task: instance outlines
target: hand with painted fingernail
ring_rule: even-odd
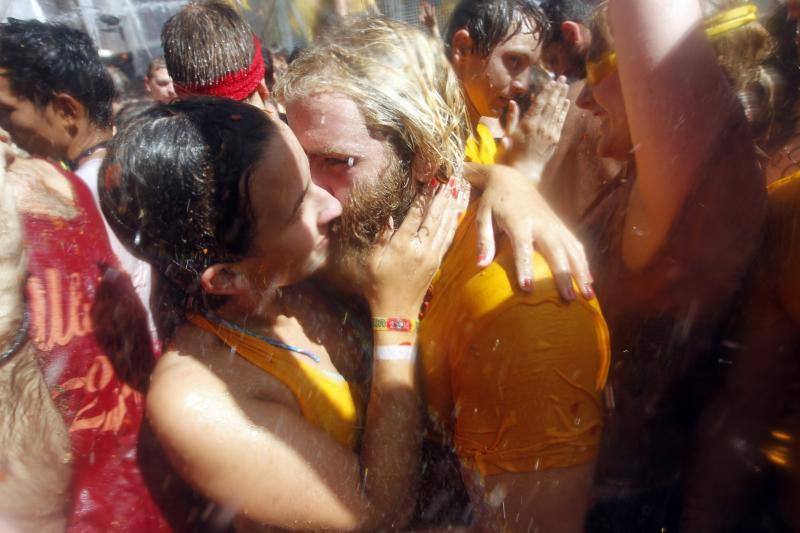
[[[429,186],[417,196],[402,224],[397,229],[391,219],[370,252],[367,262],[367,282],[364,288],[364,294],[374,316],[395,316],[414,317],[418,315],[431,281],[454,237],[458,221],[459,202],[454,198],[450,186],[437,184],[433,187]]]
[[[471,164],[466,168],[469,173],[481,173],[480,179],[472,178],[483,187],[477,210],[478,240],[478,266],[486,267],[493,261],[495,253],[495,222],[500,231],[510,239],[513,247],[518,284],[524,291],[534,290],[534,278],[532,258],[534,247],[545,257],[553,273],[561,296],[566,300],[575,299],[576,293],[573,283],[577,284],[578,290],[586,299],[593,298],[592,278],[583,246],[551,209],[534,184],[512,168],[501,165],[484,166]]]

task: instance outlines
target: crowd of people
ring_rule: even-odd
[[[109,531],[336,530],[618,532],[792,531],[800,528],[800,280],[800,177],[798,109],[800,90],[800,4],[793,0],[766,14],[743,0],[460,0],[441,30],[433,6],[423,1],[420,28],[374,15],[326,15],[312,43],[285,62],[265,47],[237,9],[223,0],[192,0],[164,24],[161,56],[151,61],[144,79],[145,99],[128,98],[124,76],[104,66],[89,36],[63,24],[12,20],[0,24],[0,220],[0,531]]]

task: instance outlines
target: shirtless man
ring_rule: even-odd
[[[34,344],[26,339],[30,323],[24,316],[23,289],[26,267],[21,223],[18,217],[13,182],[21,177],[7,174],[5,167],[14,157],[2,146],[5,157],[0,158],[0,259],[0,407],[0,448],[4,451],[0,459],[0,531],[63,531],[67,522],[68,491],[71,479],[70,445],[66,427],[53,402],[38,363]],[[28,179],[46,180],[46,176],[34,174],[38,166],[19,161],[14,167],[27,174]],[[39,207],[58,208],[61,200],[55,188]]]
[[[50,475],[59,477],[52,482],[63,500],[59,504],[68,528],[110,530],[120,527],[159,531],[169,526],[153,499],[140,468],[140,429],[143,417],[143,393],[154,357],[146,312],[111,248],[104,223],[89,186],[80,177],[44,160],[19,159],[12,167],[12,182],[22,223],[27,264],[25,312],[28,316],[30,345],[61,419],[48,434],[57,439],[60,427],[68,429],[67,449],[71,452],[72,483],[64,458]],[[35,156],[77,161],[80,171],[100,155],[97,143],[109,133],[104,129],[111,112],[112,85],[88,36],[71,28],[32,21],[14,21],[0,25],[0,107],[0,124],[8,130],[13,141]],[[52,461],[54,450],[62,450],[63,442],[25,448],[25,460],[34,473],[36,465]],[[41,394],[31,372],[29,394],[23,395],[22,404],[42,412],[41,424],[52,424],[48,405],[34,394]],[[0,405],[0,422],[14,424],[12,402]],[[15,461],[14,447],[5,448],[0,461]],[[29,352],[21,352],[20,364]]]

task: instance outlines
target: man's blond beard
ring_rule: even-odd
[[[381,176],[354,184],[349,198],[343,207],[342,216],[331,225],[331,250],[325,270],[325,277],[339,286],[355,292],[360,285],[368,252],[382,230],[388,226],[391,217],[395,228],[399,227],[420,187],[412,178],[410,165],[403,162],[390,147],[386,152],[390,155],[391,160]]]

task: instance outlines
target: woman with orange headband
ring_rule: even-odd
[[[577,103],[601,119],[600,155],[628,163],[628,169],[620,179],[609,184],[582,220],[598,291],[612,336],[612,368],[606,395],[607,417],[596,476],[597,504],[588,517],[589,531],[656,531],[675,528],[680,512],[681,486],[693,441],[697,414],[719,371],[714,354],[717,330],[728,314],[735,293],[752,258],[761,228],[764,198],[763,179],[756,163],[753,141],[735,89],[763,57],[741,51],[766,33],[755,21],[755,8],[738,1],[707,2],[698,0],[611,0],[598,11],[593,24],[587,86]],[[733,38],[742,32],[750,36],[747,43]]]

